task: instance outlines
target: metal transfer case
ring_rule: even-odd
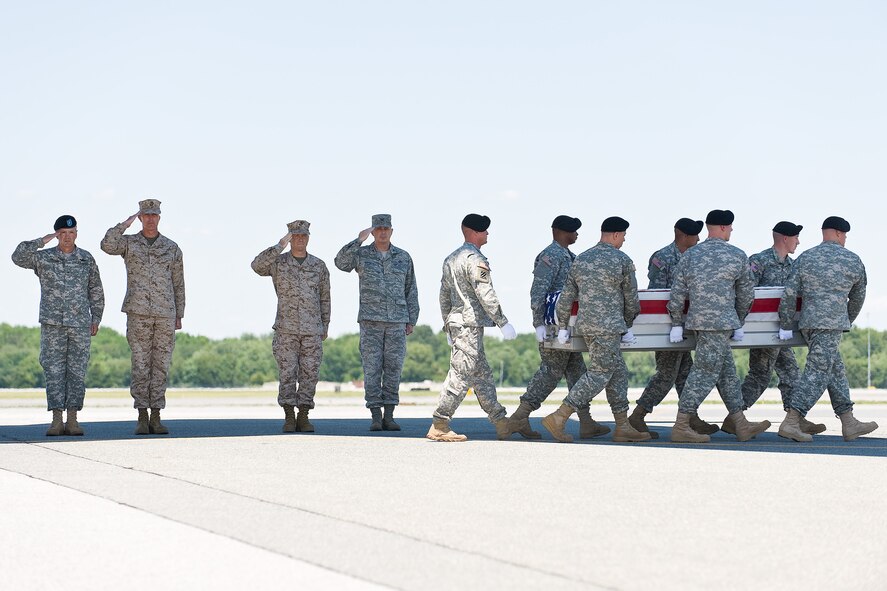
[[[670,297],[670,289],[638,290],[641,311],[631,327],[636,339],[636,343],[621,343],[621,349],[627,351],[693,350],[697,344],[693,330],[685,330],[682,343],[670,343],[669,336],[672,325],[666,307]],[[744,325],[744,339],[740,341],[730,341],[731,348],[793,347],[806,345],[798,330],[797,321],[801,303],[799,298],[792,325],[793,339],[780,341],[778,337],[779,326],[778,309],[784,287],[755,287],[755,299]],[[574,302],[569,323],[572,338],[565,344],[560,344],[556,339],[557,327],[550,325],[543,346],[550,349],[576,351],[586,351],[587,347],[581,335],[572,334],[578,311],[578,302]]]

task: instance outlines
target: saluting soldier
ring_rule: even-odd
[[[342,247],[335,258],[335,266],[345,272],[356,271],[359,277],[360,306],[358,316],[360,331],[360,350],[364,374],[365,401],[371,413],[371,431],[390,430],[399,432],[400,426],[394,421],[394,409],[399,403],[399,388],[406,351],[406,336],[411,334],[418,320],[419,310],[417,287],[412,259],[406,251],[391,244],[393,230],[390,213],[372,215],[372,226],[361,231],[356,239]],[[374,239],[371,245],[361,246],[371,233]]]
[[[39,317],[41,336],[39,361],[44,371],[48,410],[52,411],[53,417],[46,436],[72,435],[81,437],[84,433],[77,420],[77,413],[82,410],[85,394],[85,379],[90,355],[91,337],[97,334],[104,310],[104,293],[99,271],[93,256],[88,252],[76,246],[77,222],[73,216],[63,215],[54,222],[54,232],[39,238],[20,243],[12,255],[13,262],[20,267],[33,270],[39,279],[41,290]],[[57,247],[41,250],[54,239],[58,240]],[[67,409],[67,421],[63,423],[63,409]]]
[[[169,369],[175,344],[175,331],[181,329],[185,306],[185,290],[182,251],[176,243],[159,232],[158,227],[161,216],[160,201],[155,198],[139,201],[139,211],[108,230],[101,242],[101,249],[108,254],[123,257],[127,272],[127,289],[121,310],[127,315],[127,340],[131,349],[131,393],[138,416],[135,434],[168,434],[168,428],[161,423],[160,411],[165,408]],[[123,235],[137,217],[143,227],[137,234]]]
[[[827,387],[835,414],[841,419],[843,439],[849,442],[878,428],[877,422],[860,422],[854,417],[846,371],[839,348],[843,332],[849,331],[864,304],[867,282],[866,271],[860,257],[844,247],[851,224],[841,217],[829,216],[822,224],[822,243],[806,251],[799,256],[787,281],[779,309],[780,325],[779,337],[784,340],[792,338],[792,322],[795,316],[797,298],[802,298],[802,304],[798,326],[809,348],[804,370],[793,389],[787,413],[778,432],[780,436],[802,442],[812,441],[812,436],[799,422],[816,403]]]
[[[656,431],[650,431],[644,419],[666,396],[673,386],[680,397],[692,364],[692,357],[690,351],[665,350],[655,352],[655,372],[649,381],[629,418],[630,423],[639,431],[650,432],[652,439],[658,439],[659,435]],[[674,242],[653,253],[648,263],[648,289],[671,289],[675,271],[683,253],[698,243],[701,230],[704,225],[703,221],[681,218],[674,224]],[[716,432],[719,428],[700,419],[697,414],[692,414],[689,419],[691,427],[699,433],[710,434]]]
[[[567,422],[572,413],[589,404],[594,397],[605,388],[616,426],[613,436],[615,442],[637,442],[651,439],[650,433],[635,430],[628,421],[628,371],[621,353],[620,342],[635,342],[631,327],[640,310],[634,264],[630,257],[620,250],[624,243],[629,222],[615,215],[602,221],[600,242],[578,256],[571,267],[557,306],[559,342],[566,343],[570,337],[567,328],[573,301],[579,299],[579,309],[574,332],[584,338],[588,350],[589,362],[588,370],[572,387],[558,410],[543,419],[542,424],[559,442],[572,442],[574,437],[564,432]]]
[[[546,338],[556,336],[557,326],[554,314],[547,314],[561,294],[571,265],[576,256],[568,247],[577,241],[581,221],[577,218],[560,214],[551,224],[553,242],[539,253],[534,261],[533,280],[530,292],[530,303],[541,360],[540,367],[530,380],[525,394],[521,396],[519,408],[510,417],[520,428],[517,432],[526,438],[537,439],[542,436],[530,428],[528,420],[529,414],[538,409],[551,393],[562,378],[566,378],[568,388],[572,388],[587,370],[580,352],[544,348],[543,342]],[[580,423],[580,438],[591,438],[607,434],[611,429],[591,419],[589,405],[578,408]]]
[[[285,420],[282,432],[314,432],[316,428],[309,422],[309,411],[315,407],[314,400],[322,356],[322,341],[327,338],[330,319],[330,283],[328,269],[323,261],[306,251],[310,236],[310,222],[297,219],[287,225],[288,233],[275,245],[264,250],[256,256],[251,265],[258,275],[271,277],[278,299],[272,348],[279,370],[279,390],[278,403],[284,410]],[[290,253],[282,253],[288,244]],[[298,417],[294,414],[298,407]]]
[[[728,418],[734,426],[736,436],[741,441],[747,441],[770,426],[769,421],[754,423],[747,421],[742,410],[741,389],[729,340],[741,341],[744,336],[742,327],[754,300],[754,288],[745,253],[740,249],[728,243],[732,233],[733,213],[728,210],[712,210],[705,219],[708,235],[706,240],[685,252],[677,266],[667,307],[672,321],[670,342],[682,342],[684,328],[696,332],[696,355],[681,396],[676,421],[672,429],[671,440],[675,442],[703,443],[711,441],[709,435],[696,432],[689,424],[689,419],[716,385],[728,411]],[[689,308],[685,321],[683,315],[685,303],[689,299]]]
[[[445,332],[452,348],[449,368],[427,438],[438,441],[458,442],[467,440],[466,436],[451,430],[448,424],[470,388],[474,391],[481,407],[495,425],[498,439],[507,439],[516,429],[508,418],[506,410],[498,401],[492,371],[486,359],[483,342],[484,326],[499,326],[505,340],[516,339],[516,332],[504,314],[492,284],[490,264],[479,249],[487,242],[490,217],[478,214],[467,214],[460,225],[465,242],[444,260],[439,299]]]

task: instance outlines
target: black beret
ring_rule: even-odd
[[[840,217],[836,216],[830,216],[824,220],[823,224],[821,229],[834,229],[843,232],[850,232],[850,224],[844,219]]]
[[[76,219],[72,216],[68,215],[63,215],[56,219],[54,226],[54,230],[57,231],[63,228],[75,228],[77,224]]]
[[[705,223],[709,225],[731,225],[734,220],[734,214],[729,210],[717,210],[717,209],[709,212],[706,218]]]
[[[803,227],[802,225],[797,225],[787,221],[781,221],[774,226],[772,231],[781,235],[790,237],[797,236],[801,231]]]
[[[490,225],[491,221],[489,217],[483,215],[471,213],[471,214],[466,215],[462,221],[462,225],[478,232],[486,231]]]
[[[699,235],[704,225],[704,223],[700,220],[695,221],[688,218],[680,218],[675,224],[674,228],[689,236],[694,236]]]
[[[558,215],[553,221],[551,226],[553,229],[557,229],[569,232],[575,232],[580,228],[582,224],[580,220],[566,215]]]
[[[602,223],[601,228],[601,232],[624,232],[629,226],[629,221],[617,216],[607,217]]]

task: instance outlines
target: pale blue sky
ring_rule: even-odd
[[[136,210],[137,200],[154,196],[164,203],[160,230],[179,243],[185,254],[188,300],[184,330],[214,337],[269,332],[276,304],[270,280],[251,273],[251,258],[285,234],[285,223],[302,217],[313,222],[309,250],[326,261],[332,273],[333,335],[356,331],[357,279],[333,268],[334,254],[380,211],[394,215],[394,243],[410,251],[416,263],[422,310],[419,322],[440,328],[437,297],[442,259],[461,243],[458,223],[467,212],[487,213],[493,220],[487,254],[506,314],[521,332],[531,332],[528,296],[533,256],[550,241],[550,219],[563,212],[583,219],[577,253],[595,244],[601,219],[619,214],[632,222],[624,249],[636,262],[640,287],[645,287],[647,257],[669,241],[677,217],[703,218],[711,208],[730,208],[737,214],[733,242],[750,254],[770,246],[770,228],[782,218],[805,225],[800,252],[820,241],[818,226],[827,215],[843,215],[853,224],[847,246],[861,255],[869,270],[869,296],[858,324],[887,330],[887,271],[880,239],[887,182],[887,39],[887,6],[882,2],[311,2],[37,2],[0,4],[0,200],[0,251],[11,253],[18,242],[48,233],[56,216],[69,212],[80,220],[80,245],[96,255],[106,285],[106,325],[122,330],[123,263],[97,248],[104,231]],[[8,261],[0,267],[0,322],[37,325],[37,279]]]

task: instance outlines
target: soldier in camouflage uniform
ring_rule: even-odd
[[[742,340],[744,335],[742,326],[754,300],[754,287],[745,252],[727,243],[732,233],[733,214],[728,210],[712,210],[705,219],[709,236],[706,240],[684,253],[676,269],[669,302],[667,307],[672,320],[671,342],[682,342],[684,327],[696,333],[696,355],[681,396],[676,421],[671,434],[671,441],[678,442],[701,443],[710,441],[709,435],[696,432],[689,424],[690,415],[696,413],[702,402],[716,385],[726,406],[739,441],[747,441],[770,426],[770,422],[751,423],[745,418],[742,408],[741,389],[729,340]],[[682,316],[687,299],[690,301],[686,322]]]
[[[272,348],[279,370],[279,389],[278,404],[284,409],[285,419],[282,432],[315,432],[314,426],[308,420],[309,411],[315,406],[314,399],[322,356],[322,341],[327,338],[330,319],[330,282],[328,269],[322,260],[306,252],[310,234],[310,223],[304,220],[296,220],[287,225],[288,233],[275,245],[264,250],[254,258],[251,267],[259,276],[271,276],[278,300]],[[289,253],[282,253],[288,243],[291,247]],[[294,408],[299,408],[297,417]]]
[[[492,371],[486,360],[483,342],[484,326],[500,326],[504,340],[516,339],[516,332],[502,311],[498,298],[492,286],[490,265],[480,249],[487,241],[490,218],[479,214],[468,214],[462,221],[461,228],[465,242],[444,260],[439,299],[444,328],[452,348],[449,368],[427,438],[438,441],[464,441],[468,438],[449,429],[449,422],[470,388],[474,391],[482,408],[494,424],[499,439],[506,439],[517,430],[506,416],[506,410],[498,401]]]
[[[121,310],[127,314],[127,338],[132,354],[131,392],[138,415],[136,434],[168,434],[168,429],[161,423],[160,411],[164,408],[169,369],[175,344],[175,331],[181,329],[185,306],[185,291],[182,252],[176,243],[159,233],[158,228],[161,213],[159,200],[149,199],[139,202],[139,211],[107,231],[101,242],[101,249],[108,254],[122,256],[127,270],[127,290]],[[137,217],[143,228],[137,235],[123,235]]]
[[[546,316],[546,310],[553,299],[559,297],[571,265],[576,256],[568,247],[576,242],[581,224],[580,219],[560,214],[551,224],[553,240],[534,260],[533,281],[530,292],[530,301],[541,360],[540,367],[530,380],[526,392],[520,399],[520,405],[510,418],[522,428],[517,432],[528,439],[539,439],[541,435],[529,427],[528,416],[541,406],[562,378],[566,378],[569,389],[588,371],[580,352],[544,348],[543,344],[546,338],[550,339],[556,336],[557,327],[553,315]],[[593,438],[610,432],[609,428],[596,422],[591,418],[589,406],[585,405],[577,409],[580,420],[580,438]]]
[[[658,439],[659,433],[649,430],[644,418],[663,400],[673,386],[680,397],[692,364],[692,357],[689,351],[667,350],[655,352],[656,369],[638,401],[636,407],[630,416],[629,421],[638,431],[650,432],[652,439]],[[698,243],[699,234],[704,224],[700,219],[695,221],[688,218],[681,218],[674,225],[674,241],[651,255],[648,265],[648,289],[671,289],[675,270],[683,253]],[[716,432],[719,427],[702,421],[697,414],[692,414],[689,419],[691,427],[697,432],[708,434]]]
[[[392,245],[390,241],[393,230],[389,214],[372,215],[372,226],[360,232],[358,238],[343,246],[335,258],[335,266],[345,272],[356,271],[359,277],[360,305],[358,319],[360,330],[360,350],[363,368],[366,406],[371,412],[371,431],[389,430],[396,431],[401,430],[393,416],[395,407],[399,402],[399,387],[406,350],[406,336],[411,334],[418,319],[419,307],[416,282],[412,259],[406,251]],[[375,241],[366,247],[361,245],[371,233]]]
[[[824,391],[828,388],[834,413],[841,419],[844,441],[851,441],[878,428],[875,422],[861,423],[853,415],[846,370],[839,349],[842,333],[848,331],[861,310],[865,299],[867,280],[865,268],[860,258],[854,253],[845,248],[846,237],[851,225],[843,218],[832,216],[825,219],[822,226],[823,242],[799,256],[786,283],[779,310],[780,324],[779,338],[786,340],[791,338],[797,298],[803,299],[798,325],[809,349],[803,373],[794,386],[787,414],[779,429],[778,435],[798,441],[812,441],[812,435],[802,429],[800,421],[816,403]]]
[[[92,255],[75,245],[77,234],[77,222],[71,215],[58,217],[54,225],[54,232],[40,238],[19,243],[12,256],[13,263],[21,267],[33,270],[40,282],[41,296],[39,319],[41,331],[40,363],[44,370],[48,410],[52,411],[54,417],[46,436],[71,435],[83,436],[84,432],[77,421],[77,412],[82,410],[85,393],[85,379],[90,353],[91,337],[97,334],[104,308],[104,293],[98,268]],[[58,247],[40,250],[53,239],[58,239]],[[63,423],[63,409],[67,409],[67,421]]]
[[[570,339],[567,327],[574,299],[580,301],[575,333],[585,339],[589,356],[589,369],[573,386],[557,411],[543,419],[542,424],[558,441],[572,442],[573,438],[564,431],[569,417],[592,400],[602,390],[607,388],[607,397],[616,422],[612,441],[622,442],[651,440],[651,434],[637,431],[628,422],[628,371],[621,353],[620,342],[635,342],[631,327],[640,310],[634,264],[621,250],[629,223],[620,217],[609,217],[602,222],[600,242],[577,257],[571,267],[557,306],[557,316],[560,329],[557,340],[564,344]]]
[[[757,401],[769,385],[774,369],[779,379],[778,384],[785,412],[789,411],[792,388],[799,376],[798,366],[792,347],[750,348],[749,355],[749,371],[742,385],[743,409],[747,410]],[[773,246],[749,257],[749,268],[757,287],[784,286],[792,268],[792,256],[800,243],[799,234],[803,227],[787,221],[781,221],[775,225],[772,232],[773,238]],[[826,430],[825,424],[814,424],[801,417],[802,430],[814,435]],[[724,431],[732,434],[732,426],[725,420]]]

